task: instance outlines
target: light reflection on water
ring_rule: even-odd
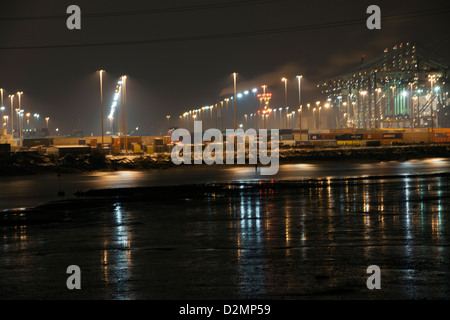
[[[0,284],[7,285],[15,281],[19,284],[7,294],[18,295],[34,283],[43,281],[32,277],[45,277],[47,273],[31,272],[36,265],[57,264],[76,257],[90,270],[98,270],[99,276],[92,275],[90,281],[95,284],[89,291],[93,296],[116,299],[153,298],[256,298],[315,297],[331,290],[340,298],[347,288],[355,297],[370,298],[364,284],[365,268],[373,263],[383,270],[384,297],[401,298],[450,298],[450,272],[447,265],[450,257],[448,244],[450,193],[449,176],[413,177],[332,181],[328,179],[291,187],[249,190],[242,187],[235,195],[214,194],[204,200],[168,203],[155,201],[131,203],[116,200],[106,207],[79,210],[75,209],[70,216],[75,219],[69,224],[54,224],[51,228],[22,226],[14,227],[2,227],[3,239],[0,261],[4,273]],[[41,248],[47,253],[41,256],[28,253]]]
[[[165,170],[103,172],[96,172],[84,174],[67,174],[60,176],[61,188],[69,198],[77,191],[86,191],[90,189],[139,187],[146,186],[179,185],[209,183],[238,182],[252,182],[262,180],[273,179],[277,181],[284,180],[327,179],[353,177],[425,174],[430,174],[446,172],[450,172],[450,160],[439,158],[403,161],[371,162],[354,163],[346,162],[315,162],[295,164],[285,164],[280,166],[278,173],[274,176],[261,176],[253,167],[209,166],[179,167]],[[23,207],[30,207],[58,199],[58,179],[56,175],[45,175],[6,177],[0,177],[0,210]]]
[[[127,214],[120,203],[115,203],[113,211],[114,218],[114,222],[111,233],[108,227],[105,231],[104,246],[102,262],[103,268],[103,279],[106,283],[108,287],[114,288],[111,293],[111,299],[124,299],[128,300],[134,297],[129,287],[130,273],[131,273],[130,268],[132,264],[131,253],[131,240],[129,239],[127,227]]]

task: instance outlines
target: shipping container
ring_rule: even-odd
[[[294,140],[294,136],[292,135],[282,135],[281,137],[280,135],[280,140],[283,141],[290,140]]]
[[[310,134],[308,140],[312,141],[321,140],[322,140],[322,135],[316,134]]]
[[[419,132],[413,131],[415,132],[405,132],[403,135],[403,141],[406,143],[429,143],[431,139],[431,135],[427,132]]]
[[[382,136],[383,141],[385,139],[403,139],[403,133],[383,133]]]
[[[449,142],[449,139],[447,138],[436,137],[432,139],[432,142],[435,143],[445,143]]]
[[[381,141],[382,139],[383,134],[381,133],[367,133],[363,134],[363,140],[372,140]]]
[[[350,134],[337,134],[336,136],[336,140],[350,140]]]
[[[163,138],[163,142],[166,146],[167,145],[171,143],[171,136],[164,136]]]
[[[363,140],[363,134],[352,134],[349,136],[349,140]]]
[[[447,138],[447,132],[435,132],[434,134],[434,138]]]
[[[322,134],[322,140],[336,140],[336,134],[328,133],[324,133],[326,134]]]
[[[363,146],[373,147],[377,146],[381,146],[381,141],[379,140],[364,140],[361,142]]]
[[[49,138],[42,138],[38,139],[34,138],[35,139],[23,139],[23,145],[24,147],[43,146],[48,146],[53,145],[53,139]]]
[[[337,145],[346,146],[360,146],[361,144],[361,140],[338,140],[337,143]]]
[[[356,129],[331,129],[330,132],[331,133],[339,135],[346,134],[356,133]]]
[[[136,143],[132,143],[132,147],[133,153],[138,154],[136,153],[141,153],[141,145]]]
[[[312,129],[308,130],[308,133],[311,134],[329,134],[331,133],[330,130],[326,129]]]
[[[292,129],[279,129],[279,134],[280,136],[285,135],[292,135]]]

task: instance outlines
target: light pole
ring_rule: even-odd
[[[430,110],[431,118],[431,130],[432,140],[434,137],[434,122],[433,105],[432,101],[433,93],[433,85],[435,81],[435,75],[431,76],[430,74],[429,76],[429,80],[431,83],[430,99],[431,101],[430,105],[431,111]]]
[[[169,129],[170,127],[170,117],[172,116],[168,115],[166,116],[167,120]]]
[[[287,120],[288,122],[287,113],[287,108],[288,110],[287,105],[287,78],[283,77],[281,80],[285,83],[285,100],[286,116],[286,130],[288,127]]]
[[[35,120],[36,118],[35,127],[35,131],[37,131],[39,125],[41,124],[39,123],[40,115],[36,113],[34,115]]]
[[[19,146],[22,146],[22,138],[23,128],[22,130],[23,116],[24,110],[23,110],[19,108],[18,117],[19,115]]]
[[[11,134],[14,139],[14,134],[13,132],[14,128],[13,124],[14,120],[13,122],[14,116],[14,109],[13,105],[14,95],[9,95],[9,97],[11,101]]]
[[[322,129],[322,122],[324,121],[321,121],[321,111],[322,107],[320,106],[318,109],[318,125],[319,129]]]
[[[364,90],[359,93],[361,94],[363,98],[362,107],[362,111],[364,127],[366,126],[366,118],[365,101],[365,96],[367,93],[368,92]]]
[[[2,120],[4,117],[4,112],[5,108],[3,102],[4,89],[2,88],[0,88],[1,101],[1,105],[0,105],[2,113]],[[3,129],[3,126],[2,127]]]
[[[236,132],[237,126],[237,112],[236,105],[237,101],[236,90],[236,81],[237,73],[233,73],[234,81],[234,129]]]
[[[128,76],[124,75],[122,77],[122,85],[123,89],[122,91],[123,97],[122,102],[123,100],[123,133],[125,133],[125,136],[124,145],[126,153],[128,153],[127,136],[127,119],[126,100],[126,81],[127,77]]]
[[[30,119],[31,114],[30,113],[26,113],[27,121],[27,131],[29,129]]]
[[[298,75],[300,76],[297,76],[298,81],[299,97],[299,107],[298,111],[299,125],[299,133],[301,138],[301,83],[302,75]]]
[[[381,88],[376,88],[375,90],[376,94],[375,104],[376,114],[377,112],[378,116],[376,116],[376,120],[378,117],[381,121],[382,119],[382,108],[381,101],[379,98],[379,94],[381,93]],[[377,127],[377,122],[375,122],[375,127]],[[377,108],[378,103],[379,102],[379,106]]]
[[[5,123],[6,123],[6,127],[8,127],[8,120],[9,118],[6,114],[4,117],[3,115],[3,120],[7,122],[4,123],[3,122],[2,128]]]
[[[20,146],[22,146],[22,136],[23,132],[22,131],[22,117],[21,119],[19,114],[19,121],[20,127],[19,138]],[[19,108],[20,112],[24,112],[23,111],[21,107],[21,97],[23,94],[23,92],[17,92],[19,103]]]
[[[393,102],[391,110],[391,121],[394,121],[395,117],[395,86],[391,86],[392,92]],[[392,125],[394,129],[395,127],[395,122],[392,122]]]
[[[100,83],[100,87],[101,113],[101,148],[103,151],[104,145],[104,136],[103,119],[103,95],[102,82],[103,76],[102,76],[105,71],[103,70],[99,70]]]
[[[316,120],[315,115],[316,107],[314,107],[313,110],[313,119],[314,129],[318,129],[316,127]]]
[[[4,112],[5,108],[6,107],[2,106],[0,108],[2,114],[1,116],[2,120],[4,117]]]
[[[112,137],[113,135],[113,124],[114,118],[112,114],[111,114],[107,117],[110,119],[111,135]]]
[[[48,131],[49,128],[49,119],[51,118],[47,117],[45,119],[46,121],[46,125]]]

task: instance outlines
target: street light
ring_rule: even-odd
[[[318,122],[319,128],[320,130],[322,126],[321,115],[321,111],[322,107],[320,106],[318,109]]]
[[[431,102],[430,104],[431,112],[430,110],[431,118],[431,127],[432,139],[434,136],[434,121],[433,116],[434,118],[433,109],[433,102],[432,104],[433,87],[435,80],[436,75],[428,75],[429,80],[431,84],[430,98]]]
[[[1,107],[2,114],[2,118],[3,118],[3,114],[5,109],[3,102],[4,89],[2,88],[0,88],[1,103],[0,107]]]
[[[124,140],[125,145],[124,145],[126,153],[128,153],[127,136],[128,135],[127,128],[127,119],[126,100],[126,82],[127,76],[125,75],[124,74],[121,78],[122,82],[122,86],[123,88],[122,92],[123,98],[122,96],[123,106],[123,133],[125,133],[125,142]]]
[[[102,141],[101,148],[103,151],[104,143],[104,136],[103,119],[103,97],[102,84],[102,80],[103,76],[102,76],[105,71],[103,70],[99,70],[100,84],[100,89],[101,107],[101,137]]]
[[[301,136],[301,83],[302,75],[298,75],[300,76],[297,76],[298,82],[299,98],[299,130],[300,138]]]
[[[233,73],[234,83],[234,128],[235,132],[237,129],[237,117],[236,100],[237,100],[236,95],[236,81],[237,73]]]
[[[285,105],[286,111],[287,109],[287,78],[283,77],[281,80],[285,83]],[[287,115],[287,111],[286,112],[286,130],[288,127],[287,121],[288,121]]]
[[[13,131],[14,129],[13,125],[14,113],[14,109],[13,105],[14,95],[9,95],[9,97],[11,101],[11,134],[13,137],[14,139],[14,135]]]
[[[19,108],[18,114],[19,120],[19,146],[22,146],[22,133],[23,135],[22,125],[23,121],[22,121],[24,110],[23,110]]]
[[[47,117],[45,119],[46,121],[46,125],[48,131],[49,128],[49,119],[51,118]]]
[[[22,132],[23,134],[21,126],[22,122],[20,118],[19,117],[20,129],[19,136],[19,140],[20,144],[18,145],[22,146]],[[21,97],[23,94],[23,92],[17,92],[18,97],[19,101],[19,110],[24,111],[22,110],[21,109]]]
[[[315,115],[316,107],[314,107],[313,110],[313,119],[314,129],[318,129],[316,127],[316,120]]]

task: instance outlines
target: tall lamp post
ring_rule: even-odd
[[[301,106],[301,83],[302,75],[298,75],[300,76],[297,76],[298,81],[299,97],[299,107],[298,111],[299,125],[299,129],[300,141],[301,139]]]
[[[123,98],[123,133],[125,133],[125,139],[124,144],[125,142],[124,148],[125,146],[126,153],[128,153],[127,136],[127,120],[126,101],[126,81],[127,77],[128,76],[124,75],[122,77],[122,84],[123,90],[122,88]]]
[[[413,93],[413,89],[414,83],[409,83],[410,87],[410,117],[411,121],[410,125],[413,132],[414,129],[414,108]]]
[[[237,73],[233,73],[234,83],[234,129],[236,132],[237,126],[237,112],[236,105],[237,101],[236,90],[236,81]]]
[[[19,114],[19,125],[20,123],[19,130],[20,128],[19,137],[19,145],[22,146],[22,137],[23,131],[22,126],[23,122],[21,116],[21,114]],[[23,92],[17,92],[19,103],[19,112],[22,112],[21,103],[21,97],[23,94]]]
[[[0,88],[1,102],[0,109],[1,107],[2,115],[2,120],[4,116],[3,112],[4,113],[5,108],[3,102],[4,89],[2,88]],[[2,127],[3,129],[3,126]]]
[[[285,83],[285,100],[286,116],[286,129],[288,128],[288,124],[287,109],[288,111],[287,104],[287,78],[283,77],[281,80]]]
[[[8,97],[10,98],[11,104],[11,133],[13,138],[14,138],[14,134],[13,132],[14,128],[13,124],[14,120],[13,122],[14,116],[14,106],[13,108],[14,102],[13,103],[14,97],[14,95],[9,95]]]
[[[103,89],[102,82],[104,70],[99,70],[100,85],[100,89],[101,115],[101,147],[102,151],[104,147],[104,136],[103,117]]]
[[[431,125],[431,139],[435,138],[434,137],[434,120],[433,105],[432,101],[433,93],[433,87],[435,80],[435,75],[428,75],[430,83],[431,81],[430,101],[431,101],[430,105]]]

